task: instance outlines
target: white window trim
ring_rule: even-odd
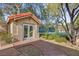
[[[16,24],[16,33],[17,31],[16,35],[18,35],[18,33],[19,29],[17,28],[19,28]]]
[[[34,25],[33,24],[23,24],[23,37],[25,40],[26,38],[24,38],[24,26],[28,25],[26,26],[28,26],[28,33],[29,31],[29,26],[33,26],[34,28]],[[28,38],[29,40],[30,37],[28,35],[27,39]],[[29,35],[29,33],[27,34]]]
[[[10,25],[10,31],[12,35],[13,33],[13,21]]]

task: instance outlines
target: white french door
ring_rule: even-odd
[[[29,39],[33,37],[33,25],[28,24],[24,24],[24,39]]]

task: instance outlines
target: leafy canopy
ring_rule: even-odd
[[[58,14],[59,16],[58,12],[59,14],[59,8],[61,5],[57,3],[51,3],[47,5],[47,7],[52,14],[53,15],[57,16]]]

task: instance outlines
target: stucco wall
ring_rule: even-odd
[[[12,31],[13,36],[18,39],[21,40],[25,39],[24,38],[23,34],[24,35],[23,23],[24,24],[30,24],[34,25],[33,28],[33,38],[31,39],[35,40],[33,39],[38,39],[39,37],[38,28],[39,26],[37,22],[36,22],[31,18],[27,18],[25,19],[20,19],[17,21],[15,21],[10,24],[11,26],[10,27],[11,31],[10,32]],[[13,29],[11,29],[12,26]]]

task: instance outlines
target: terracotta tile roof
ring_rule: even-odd
[[[30,12],[26,12],[28,13],[23,13],[12,15],[8,17],[9,21],[8,19],[8,23],[11,22],[13,21],[11,20],[18,20],[18,18],[28,17],[32,17],[36,22],[40,23],[40,20],[33,14]]]

